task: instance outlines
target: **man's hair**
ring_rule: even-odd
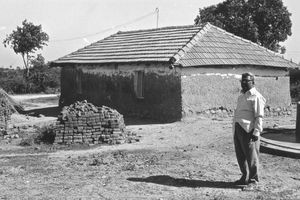
[[[242,75],[242,79],[243,79],[249,76],[251,81],[252,79],[254,82],[254,75],[250,72],[246,72],[248,73],[243,73]]]

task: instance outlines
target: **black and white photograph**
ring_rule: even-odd
[[[0,200],[211,200],[300,200],[300,1],[290,0],[67,0],[0,0]]]

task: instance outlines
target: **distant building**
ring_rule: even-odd
[[[266,97],[268,106],[272,108],[289,106],[291,102],[289,83],[288,69],[299,66],[254,43],[236,36],[208,23],[201,26],[189,26],[167,27],[155,29],[119,32],[63,57],[53,62],[52,66],[61,66],[61,105],[68,105],[77,100],[85,99],[97,105],[105,105],[116,109],[125,116],[133,116],[156,119],[162,121],[174,121],[179,120],[183,117],[205,111],[205,110],[221,106],[228,109],[233,109],[240,90],[239,78],[243,72],[253,72],[256,76],[256,84],[260,92]]]

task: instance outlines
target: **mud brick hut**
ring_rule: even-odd
[[[223,107],[229,110],[234,108],[236,99],[240,89],[239,79],[241,74],[245,72],[253,72],[256,76],[256,85],[267,100],[268,108],[286,108],[291,102],[289,83],[288,69],[299,66],[256,44],[227,32],[208,23],[201,26],[182,26],[143,30],[119,32],[54,61],[51,66],[61,66],[61,105],[68,105],[76,101],[85,99],[99,106],[104,105],[114,108],[126,116],[135,116],[156,119],[162,121],[174,121],[179,120],[183,117],[204,111],[213,108]]]

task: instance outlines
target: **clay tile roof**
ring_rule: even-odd
[[[192,25],[186,26],[179,26],[133,31],[119,32],[74,52],[58,59],[52,62],[53,65],[59,66],[65,63],[119,63],[142,62],[174,62],[184,67],[197,66],[222,65],[248,65],[267,66],[289,68],[295,68],[300,66],[285,59],[274,52],[267,49],[259,45],[227,32],[208,23],[206,25],[196,26]]]
[[[94,43],[84,48],[78,50],[53,62],[55,63],[112,63],[145,62],[149,61],[164,62],[168,62],[172,56],[176,53],[192,39],[202,28],[202,26],[180,26],[176,27],[168,27],[156,29],[143,30],[123,32],[119,32],[104,39]]]

